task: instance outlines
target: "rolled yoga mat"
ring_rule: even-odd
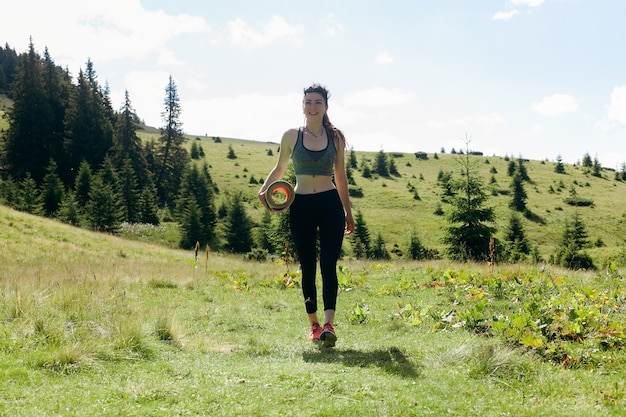
[[[267,203],[269,207],[275,210],[281,211],[289,207],[295,198],[295,192],[291,184],[285,181],[280,180],[272,183],[266,190],[265,197]]]

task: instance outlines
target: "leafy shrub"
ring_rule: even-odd
[[[360,187],[349,187],[349,195],[352,197],[358,198],[362,198],[364,196],[363,189]]]
[[[551,263],[570,269],[576,269],[595,270],[596,268],[591,257],[587,253],[576,250],[571,247],[561,247],[553,254]]]
[[[594,201],[590,199],[586,199],[578,196],[571,196],[573,197],[568,197],[564,199],[564,202],[568,204],[568,205],[581,207],[582,206],[590,206],[594,204]]]
[[[267,260],[269,252],[265,249],[258,248],[254,248],[249,252],[244,255],[244,259],[251,261],[254,261],[263,262]]]

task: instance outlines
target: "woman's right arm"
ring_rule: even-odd
[[[294,144],[297,137],[297,130],[292,129],[285,132],[282,137],[279,152],[278,159],[275,166],[273,168],[269,173],[258,193],[258,197],[265,208],[271,210],[268,206],[265,197],[265,193],[268,187],[274,182],[281,179],[285,172],[290,160]]]

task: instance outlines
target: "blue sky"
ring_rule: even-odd
[[[380,151],[429,152],[464,148],[465,135],[471,138],[470,149],[493,155],[555,160],[558,155],[572,164],[588,153],[606,167],[619,168],[626,159],[626,54],[624,49],[626,2],[619,0],[320,0],[312,2],[285,0],[123,0],[89,1],[78,0],[24,1],[3,8],[2,41],[20,52],[26,51],[30,36],[40,54],[46,46],[57,64],[67,68],[75,76],[90,58],[102,84],[108,83],[115,107],[121,107],[126,89],[137,112],[149,125],[162,126],[161,114],[168,77],[173,76],[181,100],[183,129],[189,134],[231,137],[278,142],[284,131],[302,124],[301,100],[303,88],[316,81],[331,89],[329,117],[343,131],[354,150]]]

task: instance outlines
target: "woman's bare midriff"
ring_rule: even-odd
[[[333,182],[331,176],[317,175],[296,175],[296,181],[295,194],[312,194],[331,190],[336,188]]]

